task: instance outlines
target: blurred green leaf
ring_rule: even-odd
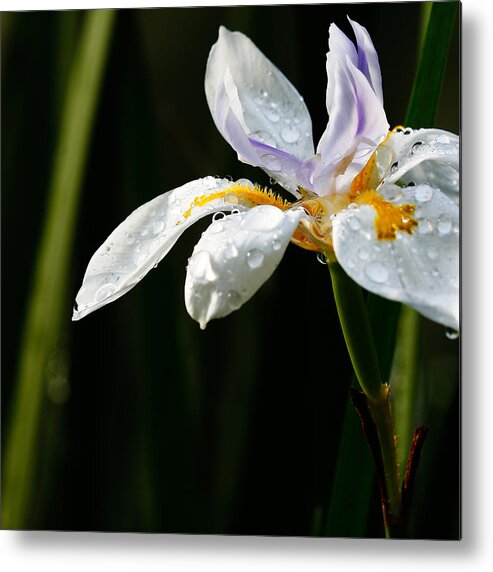
[[[60,337],[69,313],[66,294],[78,202],[93,122],[104,70],[110,37],[115,15],[115,11],[89,11],[84,18],[84,26],[73,62],[64,101],[44,229],[40,245],[19,360],[18,372],[4,455],[2,519],[4,528],[24,528],[32,526],[31,506],[39,478],[36,469],[40,443],[40,428],[46,397],[46,369],[50,359],[60,343]]]

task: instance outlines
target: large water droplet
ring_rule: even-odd
[[[427,202],[432,198],[433,194],[433,192],[431,188],[427,186],[420,186],[416,189],[415,194],[415,200],[422,203]]]
[[[452,229],[452,222],[450,216],[446,215],[447,214],[443,214],[438,218],[437,223],[437,229],[439,233],[439,234],[444,235],[449,234]]]
[[[212,218],[213,221],[217,221],[222,219],[226,216],[224,212],[215,212]]]
[[[445,334],[448,339],[453,340],[457,339],[459,337],[459,333],[458,331],[451,328],[447,328]]]
[[[237,309],[241,306],[242,302],[242,298],[240,294],[240,293],[235,290],[229,290],[227,296],[230,307],[233,311]]]
[[[388,270],[382,263],[378,262],[370,262],[365,268],[365,272],[368,278],[373,281],[380,284],[386,282],[389,276]]]
[[[241,178],[237,180],[234,182],[238,185],[239,185],[253,189],[254,188],[254,184],[248,179],[244,178]]]
[[[224,198],[227,203],[232,204],[237,204],[239,203],[239,199],[237,195],[234,193],[227,193]]]
[[[299,138],[300,134],[299,130],[295,126],[289,125],[282,129],[281,134],[282,139],[287,143],[295,143]]]
[[[348,224],[350,228],[354,231],[356,231],[360,229],[361,227],[361,223],[358,217],[356,216],[352,216],[347,219]]]
[[[265,155],[261,155],[260,159],[261,159],[265,167],[271,171],[277,172],[281,170],[282,165],[281,164],[281,160],[276,155],[270,154],[263,154]]]
[[[423,144],[423,142],[421,141],[416,141],[412,146],[411,150],[411,154],[413,154],[417,152]]]
[[[253,249],[247,252],[247,263],[250,268],[253,269],[259,268],[262,264],[265,258],[264,253],[257,249]]]
[[[98,303],[104,300],[114,293],[117,287],[113,284],[108,283],[101,286],[96,292],[95,297],[95,301]]]

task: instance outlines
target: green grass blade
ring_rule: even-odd
[[[407,112],[405,124],[415,128],[432,126],[435,118],[451,40],[459,3],[455,2],[433,2],[430,11],[426,33],[423,43],[416,76]],[[425,4],[424,9],[428,9]]]
[[[3,471],[2,528],[25,528],[31,526],[30,511],[36,487],[39,438],[46,392],[45,373],[48,360],[57,346],[63,328],[70,318],[70,309],[67,303],[67,286],[78,203],[93,123],[115,15],[115,11],[88,11],[85,16],[79,44],[75,54],[64,100],[45,221],[37,262],[21,347],[15,391],[6,439]]]

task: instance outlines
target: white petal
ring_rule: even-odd
[[[347,209],[337,215],[333,227],[334,249],[339,262],[350,277],[366,289],[387,298],[408,304],[430,319],[454,329],[459,329],[459,210],[456,204],[443,193],[426,185],[405,188],[391,202],[397,205],[410,203],[416,206],[414,218],[419,222],[412,235],[399,231],[395,240],[377,240],[374,223],[375,211],[372,206],[365,205]]]
[[[210,320],[226,316],[241,307],[260,287],[272,274],[282,258],[293,233],[301,219],[306,216],[302,208],[284,212],[274,206],[262,205],[243,213],[229,215],[219,221],[215,221],[205,232],[195,247],[187,268],[185,288],[185,301],[188,312],[204,328]]]
[[[259,50],[248,37],[239,32],[232,32],[221,26],[218,41],[212,48],[208,60],[205,81],[207,101],[218,130],[236,151],[241,161],[260,167],[289,190],[295,190],[301,182],[303,163],[314,155],[311,120],[307,108],[298,92],[283,74]]]
[[[230,210],[243,207],[227,202],[224,191],[233,184],[230,180],[211,177],[206,177],[191,182],[161,195],[139,207],[124,221],[116,228],[91,258],[78,294],[72,320],[77,320],[120,297],[136,285],[167,254],[181,234],[192,224],[205,215],[221,210]],[[190,207],[196,197],[213,195],[216,193],[222,195],[201,206]],[[189,217],[182,216],[190,209]]]
[[[400,132],[394,132],[389,138],[385,145],[391,149],[394,157],[394,166],[390,175],[385,180],[389,183],[401,181],[406,184],[412,181],[417,184],[427,183],[433,187],[439,189],[457,202],[459,198],[459,137],[449,132],[437,129],[423,129],[413,130],[408,128]]]

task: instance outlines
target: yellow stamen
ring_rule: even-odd
[[[286,210],[292,204],[281,197],[277,195],[270,189],[261,187],[257,185],[252,187],[242,183],[234,183],[228,188],[209,195],[202,195],[195,198],[191,203],[189,207],[183,214],[183,218],[187,218],[191,216],[192,209],[195,207],[201,207],[214,200],[223,198],[227,202],[231,204],[240,204],[244,206],[252,207],[260,205],[270,205],[278,207],[282,210]]]
[[[418,222],[410,216],[415,212],[415,206],[411,204],[395,205],[385,200],[375,189],[379,186],[382,181],[382,177],[379,171],[377,163],[378,153],[384,149],[389,136],[398,129],[402,129],[402,126],[398,126],[388,133],[386,138],[379,146],[372,155],[367,163],[360,173],[355,177],[352,183],[349,195],[350,201],[371,206],[375,209],[377,215],[374,223],[378,240],[384,240],[388,239],[392,240],[396,239],[397,231],[400,231],[412,234]]]
[[[355,202],[372,206],[375,210],[377,214],[374,223],[378,239],[382,240],[389,239],[393,240],[396,239],[397,231],[405,232],[411,235],[418,223],[415,219],[411,217],[415,210],[415,206],[411,204],[395,205],[385,200],[374,190],[368,190],[363,192],[356,198]]]

